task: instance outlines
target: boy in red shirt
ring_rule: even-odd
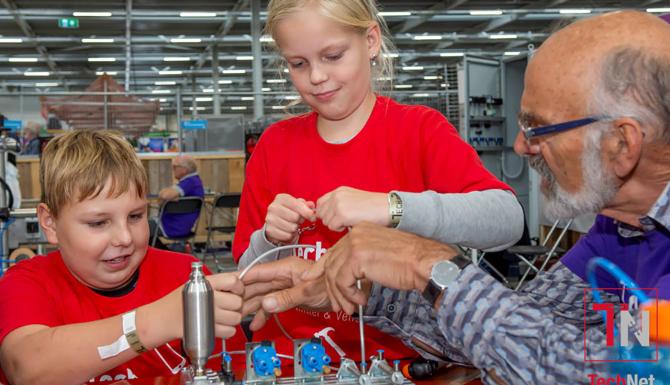
[[[58,245],[58,251],[23,262],[9,269],[0,282],[0,382],[16,385],[92,383],[175,374],[186,364],[180,343],[183,333],[181,289],[188,277],[194,257],[148,247],[149,232],[147,218],[147,178],[142,164],[124,138],[112,132],[74,131],[53,139],[46,147],[41,160],[40,179],[43,191],[38,210],[40,225],[50,243]],[[226,338],[233,336],[241,319],[243,285],[234,274],[220,274],[207,277],[214,290],[216,336]],[[229,345],[240,349],[242,334],[238,332],[238,338]]]

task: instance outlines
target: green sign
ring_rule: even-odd
[[[63,18],[59,19],[59,27],[62,28],[78,28],[79,26],[79,20],[76,18]]]

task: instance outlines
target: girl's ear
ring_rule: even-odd
[[[381,31],[379,26],[376,22],[374,25],[368,28],[366,38],[368,44],[368,48],[369,58],[372,59],[376,57],[380,54],[381,44]]]

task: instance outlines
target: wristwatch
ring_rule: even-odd
[[[434,305],[436,300],[448,285],[455,280],[463,269],[471,263],[471,259],[459,254],[448,260],[441,260],[434,264],[431,270],[430,278],[426,287],[422,294],[425,299],[430,303]]]
[[[390,228],[396,228],[399,224],[401,218],[403,214],[403,204],[402,200],[398,194],[394,192],[391,192],[387,195],[389,207],[390,223]]]

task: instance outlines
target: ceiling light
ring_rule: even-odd
[[[379,77],[375,80],[380,81],[390,81],[393,79],[390,77]]]
[[[73,16],[78,17],[111,17],[113,13],[109,12],[73,12]]]
[[[245,110],[248,108],[245,106],[230,106],[231,110]]]
[[[96,75],[102,75],[106,74],[110,76],[114,76],[117,75],[117,71],[96,71]]]
[[[253,56],[236,56],[236,58],[234,58],[238,61],[250,61],[254,59]]]
[[[246,72],[246,70],[242,69],[231,69],[227,70],[223,70],[222,73],[225,74],[245,74]]]
[[[218,13],[214,12],[180,12],[179,15],[181,17],[216,17]]]
[[[171,90],[167,89],[156,89],[151,91],[153,95],[154,94],[167,94],[171,93]]]
[[[441,40],[442,38],[442,36],[436,35],[416,35],[418,36],[413,36],[413,40]]]
[[[273,90],[270,88],[262,88],[262,91],[265,92],[270,92]]]
[[[424,80],[436,80],[440,78],[437,76],[424,76]]]
[[[159,98],[159,102],[166,102],[169,100],[166,98]]]
[[[195,100],[201,102],[210,102],[214,99],[211,97],[196,97]]]
[[[38,58],[23,57],[12,57],[7,60],[10,62],[37,62],[38,60]]]
[[[387,17],[404,16],[411,16],[412,14],[411,12],[401,11],[388,11],[384,12],[379,12],[378,14],[383,17]]]
[[[276,105],[271,107],[273,108],[271,109],[276,110],[282,110],[287,108],[286,106]]]
[[[240,98],[242,99],[240,100],[245,101],[253,101],[255,98],[252,96],[244,96]]]
[[[424,67],[420,66],[405,66],[401,68],[405,71],[420,71],[424,70]]]
[[[101,57],[97,58],[88,58],[88,61],[91,62],[115,62],[116,60],[116,58],[104,57]]]
[[[260,38],[260,42],[271,43],[269,42],[274,42],[274,40],[271,36],[267,35],[262,35]]]
[[[516,39],[518,36],[515,34],[493,34],[488,36],[491,39]]]
[[[265,82],[270,83],[285,83],[287,82],[286,79],[269,79]]]
[[[670,8],[649,8],[645,10],[647,11],[645,12],[654,13],[663,13],[670,12]]]
[[[383,57],[394,58],[398,58],[399,56],[399,54],[397,53],[386,53],[382,54]]]
[[[224,80],[220,80],[219,79],[218,84],[231,84],[233,83],[232,80],[225,79]]]
[[[164,57],[163,60],[165,62],[184,62],[189,61],[192,59],[189,57]]]
[[[440,57],[460,57],[464,56],[464,53],[460,52],[442,52],[441,54],[440,52]]]
[[[195,110],[199,111],[204,110],[206,110],[206,107],[202,107],[198,106],[200,107],[189,107],[189,110],[193,111]]]
[[[522,52],[518,51],[506,51],[505,53],[504,51],[504,56],[516,56],[520,54]]]
[[[498,10],[475,10],[468,12],[471,14],[469,15],[478,16],[487,16],[502,15],[504,11]]]
[[[282,71],[285,73],[289,73],[289,70],[290,69],[286,68]]]
[[[171,38],[170,41],[172,43],[200,43],[202,40],[198,38]]]
[[[0,43],[22,43],[23,40],[20,38],[0,38]]]
[[[288,100],[298,100],[300,97],[297,95],[287,95],[283,97],[283,99]]]
[[[400,89],[408,89],[414,87],[411,85],[403,84],[402,84],[395,85],[395,88]]]
[[[592,10],[588,9],[562,9],[558,11],[561,14],[590,14]]]
[[[59,83],[55,82],[41,82],[43,83],[37,82],[39,83],[35,83],[35,87],[54,87],[59,85]]]
[[[427,93],[414,93],[416,94],[412,94],[412,97],[422,98],[425,97],[430,97],[431,95]]]
[[[113,43],[115,39],[111,38],[82,38],[81,41],[83,43]]]
[[[157,81],[153,84],[158,85],[176,85],[176,82],[174,81]]]
[[[183,72],[179,70],[166,70],[162,71],[158,71],[159,75],[182,75]]]
[[[441,83],[440,86],[444,88],[446,88],[447,87],[447,83]]]
[[[207,93],[212,93],[214,92],[213,88],[206,88],[202,90],[204,91],[202,92]]]
[[[50,72],[46,71],[28,71],[23,73],[26,76],[50,76]]]

